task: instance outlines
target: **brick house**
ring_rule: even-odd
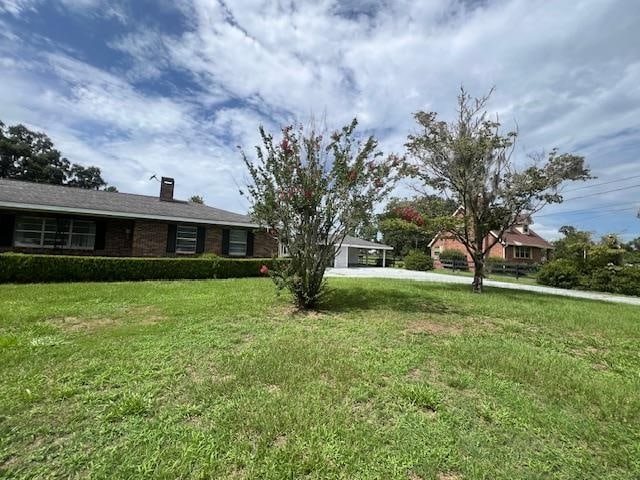
[[[173,198],[174,179],[162,177],[159,197],[82,189],[73,187],[0,179],[0,252],[12,252],[82,255],[151,257],[191,255],[206,253],[237,257],[271,257],[278,250],[277,241],[251,220],[248,216]]]
[[[522,215],[514,226],[502,235],[489,252],[488,257],[500,258],[510,263],[519,263],[523,264],[538,263],[546,261],[554,248],[554,246],[539,235],[529,227],[534,222],[529,215]],[[438,257],[443,250],[458,250],[464,253],[470,266],[474,265],[472,259],[461,242],[450,234],[438,233],[429,244],[436,269],[442,267]],[[497,233],[491,232],[491,238],[485,238],[485,246],[497,238]],[[458,210],[454,215],[460,214]]]

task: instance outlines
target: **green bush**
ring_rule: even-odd
[[[439,260],[453,260],[466,261],[467,257],[465,252],[459,250],[453,249],[446,249],[439,253]]]
[[[261,259],[237,259],[216,257],[210,258],[148,258],[45,255],[15,254],[1,254],[0,259],[0,283],[36,283],[61,282],[166,280],[179,279],[233,278],[242,277],[256,277],[261,275],[260,269],[263,264],[272,269],[274,263],[283,260]]]
[[[640,267],[636,266],[625,266],[623,267],[607,267],[594,270],[589,277],[585,280],[584,287],[591,290],[621,294],[640,296]]]
[[[410,251],[404,258],[404,268],[410,270],[425,271],[433,269],[433,261],[431,257],[425,253],[420,251]]]
[[[563,259],[552,261],[543,266],[538,273],[537,278],[538,283],[549,286],[570,289],[579,286],[581,282],[581,276],[579,270],[571,261]]]

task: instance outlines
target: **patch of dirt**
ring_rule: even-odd
[[[464,329],[458,325],[452,325],[439,323],[426,320],[410,322],[404,332],[411,334],[422,334],[424,333],[432,335],[460,335]]]
[[[65,317],[53,319],[50,322],[57,326],[61,327],[65,332],[72,332],[91,331],[116,325],[122,321],[111,318],[82,318],[69,316],[71,317]]]
[[[578,348],[574,348],[570,350],[571,353],[576,356],[581,357],[585,357],[591,355],[598,355],[602,353],[602,351],[592,346],[584,346],[586,347]]]
[[[418,475],[414,472],[409,472],[408,477],[411,480],[423,480],[423,477],[422,477]]]
[[[419,368],[415,368],[408,372],[407,377],[413,380],[419,380],[423,377],[423,373]]]
[[[228,478],[238,479],[247,478],[247,474],[245,469],[243,468],[234,468],[230,473],[230,477]]]
[[[286,435],[278,435],[274,440],[272,445],[276,448],[282,448],[287,443],[287,439]]]
[[[135,325],[151,325],[156,324],[166,319],[154,306],[146,306],[144,307],[133,307],[124,309],[121,315],[114,317],[85,318],[72,316],[59,317],[48,320],[49,322],[67,332],[80,332],[93,331],[120,325],[128,324]]]
[[[440,473],[436,475],[437,480],[461,480],[462,478],[459,474],[453,473]]]
[[[267,385],[267,387],[268,393],[276,393],[280,391],[280,387],[278,385],[272,384]]]

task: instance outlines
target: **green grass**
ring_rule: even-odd
[[[0,478],[224,478],[537,479],[640,478],[640,308],[494,289],[480,296],[469,293],[466,286],[385,280],[331,279],[334,295],[325,312],[295,315],[266,278],[208,281],[0,286]]]
[[[517,284],[538,285],[534,276],[530,275],[524,276],[517,278],[513,275],[508,275],[491,273],[485,275],[486,280],[491,280]],[[456,276],[473,277],[473,272],[456,270],[456,271],[445,269],[436,269],[431,272]]]

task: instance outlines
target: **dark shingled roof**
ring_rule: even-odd
[[[124,193],[90,190],[73,187],[0,179],[0,208],[8,208],[20,210],[74,213],[78,214],[130,218],[140,218],[198,223],[247,226],[258,227],[248,216],[208,206],[184,201],[161,201],[159,197]]]
[[[502,235],[501,240],[507,244],[505,245],[522,246],[526,246],[537,247],[547,249],[555,249],[554,245],[544,239],[530,228],[528,234],[522,233],[516,230],[508,231]],[[495,237],[496,233],[492,232],[492,233]]]

